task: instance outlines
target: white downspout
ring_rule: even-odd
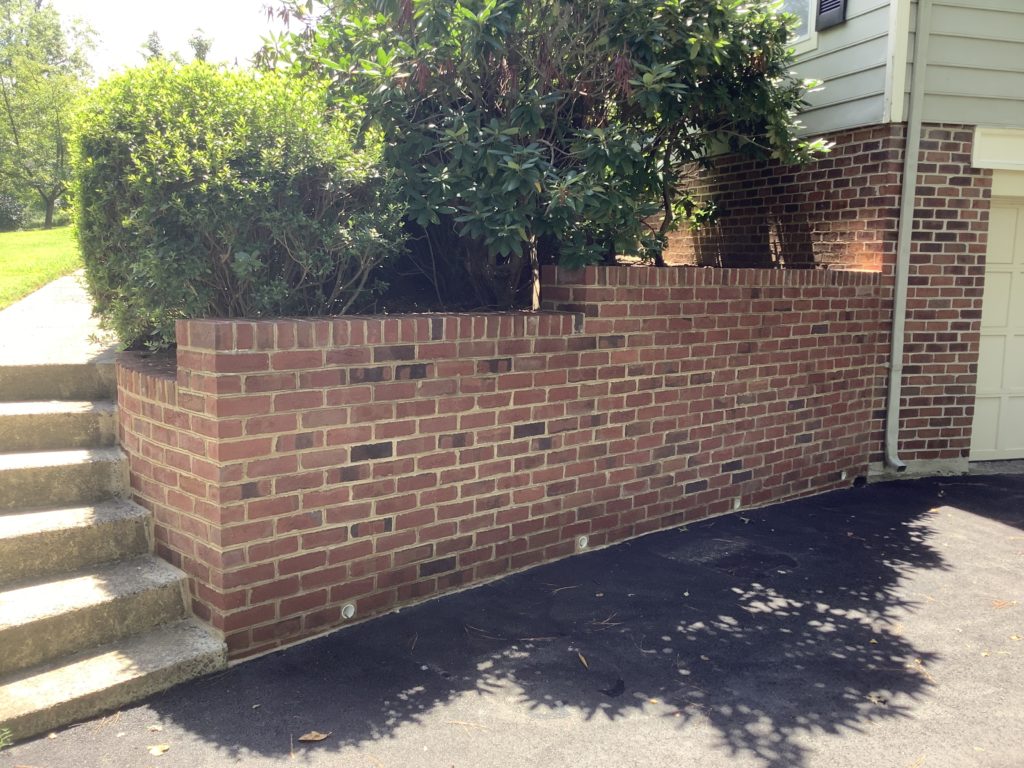
[[[893,316],[888,381],[884,451],[886,467],[899,472],[906,470],[906,465],[898,456],[902,379],[910,261],[921,136],[932,5],[932,0],[918,0],[914,56],[910,88],[910,100],[902,181],[902,192],[899,210],[897,251],[894,278]]]

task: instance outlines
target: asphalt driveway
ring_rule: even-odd
[[[573,558],[336,633],[158,695],[139,706],[0,752],[0,765],[46,768],[261,766],[445,767],[528,766],[686,766],[965,768],[1024,767],[1024,475],[888,482],[719,518]],[[299,738],[314,731],[327,738],[306,743]]]

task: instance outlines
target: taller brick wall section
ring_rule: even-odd
[[[762,263],[767,259],[783,265],[836,269],[868,269],[882,273],[882,301],[880,313],[887,334],[890,327],[906,125],[894,124],[847,130],[825,136],[834,146],[826,157],[803,168],[733,157],[718,158],[709,171],[694,177],[697,196],[718,203],[719,217],[714,226],[674,236],[668,254],[669,261],[686,264],[719,264],[726,253],[732,263]],[[913,224],[899,447],[901,458],[909,462],[938,461],[961,467],[969,456],[975,390],[992,172],[971,167],[973,128],[953,125],[926,125],[923,131]],[[880,396],[874,414],[871,462],[881,463],[885,417],[885,399]],[[879,381],[879,392],[884,395],[885,379]]]
[[[972,168],[973,129],[965,126],[931,125],[924,128],[918,172],[911,251],[901,410],[900,452],[909,460],[965,462],[969,456],[976,387],[991,191],[992,171]]]
[[[866,472],[879,362],[879,276],[874,274],[743,270],[591,268],[578,273],[545,270],[543,313],[260,321],[190,321],[179,324],[177,365],[162,369],[137,357],[123,357],[118,370],[122,436],[131,464],[133,494],[155,514],[158,552],[189,573],[194,611],[224,633],[234,659],[264,651],[344,624],[343,606],[355,605],[356,620],[574,553],[579,535],[596,547],[712,515],[845,486]]]
[[[715,159],[709,171],[695,173],[693,188],[699,201],[714,201],[718,211],[715,223],[693,231],[682,231],[671,238],[666,258],[674,264],[749,266],[823,267],[877,271],[895,259],[905,133],[904,125],[876,126],[829,134],[832,151],[807,167],[789,166],[730,155]]]

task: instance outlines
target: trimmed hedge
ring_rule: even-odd
[[[98,85],[80,112],[73,134],[75,219],[90,291],[99,314],[127,345],[162,347],[174,344],[174,320],[189,317],[244,317],[339,314],[364,308],[376,289],[375,270],[402,250],[402,216],[393,182],[380,164],[380,145],[365,142],[357,149],[351,125],[330,114],[322,88],[272,73],[233,72],[199,62],[184,66],[156,60],[143,68],[128,71]]]

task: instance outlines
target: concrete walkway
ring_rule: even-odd
[[[852,768],[1021,768],[1024,758],[1024,476],[993,476],[881,483],[713,520],[580,556],[388,616],[174,689],[139,706],[0,753],[4,765],[59,767],[347,766],[374,768],[525,766]],[[300,740],[314,730],[325,737],[313,743]]]
[[[59,279],[0,312],[0,365],[20,365],[112,363],[116,349],[113,338],[101,330],[96,320],[91,317],[91,303],[82,285],[80,273]]]

